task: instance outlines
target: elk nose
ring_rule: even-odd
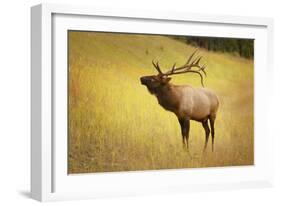
[[[140,80],[141,84],[144,84],[146,82],[146,78],[145,77],[141,77]]]

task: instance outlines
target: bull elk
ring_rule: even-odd
[[[203,80],[203,73],[206,77],[205,66],[200,66],[200,61],[202,57],[193,58],[196,52],[195,50],[189,57],[186,63],[183,66],[177,67],[175,63],[170,70],[164,73],[161,70],[158,62],[151,61],[153,65],[158,72],[158,75],[144,76],[140,78],[141,84],[145,85],[150,93],[156,96],[159,104],[166,110],[173,112],[177,116],[181,129],[183,146],[189,148],[188,139],[189,141],[190,120],[194,120],[201,123],[205,131],[205,142],[204,151],[206,148],[211,130],[212,142],[212,151],[214,151],[214,146],[215,128],[214,126],[219,104],[218,98],[214,92],[204,87]],[[201,79],[202,88],[194,88],[189,85],[174,85],[170,83],[171,77],[169,76],[186,73],[193,73],[198,74]],[[209,129],[208,119],[210,123],[210,127]]]

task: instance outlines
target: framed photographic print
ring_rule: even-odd
[[[269,110],[271,97],[269,92],[273,73],[272,58],[272,20],[267,18],[202,15],[183,13],[163,13],[140,11],[111,10],[48,4],[43,4],[31,8],[32,72],[32,110],[31,193],[33,198],[42,201],[118,196],[123,195],[183,192],[270,186],[273,184],[272,151],[273,134],[269,129],[268,118],[272,115]]]

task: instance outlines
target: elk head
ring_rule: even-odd
[[[176,67],[176,62],[170,70],[164,73],[161,70],[158,62],[151,61],[154,67],[158,72],[158,74],[156,75],[144,76],[140,78],[141,84],[146,85],[150,93],[155,93],[164,86],[168,84],[171,79],[171,75],[181,74],[186,73],[195,73],[199,75],[201,79],[201,83],[204,88],[203,78],[202,71],[206,76],[205,70],[205,66],[200,66],[199,64],[202,57],[198,57],[193,60],[192,59],[196,52],[195,50],[190,56],[187,61],[184,65],[180,67]],[[196,68],[195,70],[191,68]]]
[[[171,79],[171,78],[166,75],[163,74],[158,63],[159,62],[155,63],[152,60],[152,63],[155,68],[158,72],[158,74],[156,75],[144,76],[140,78],[141,84],[145,85],[148,88],[149,92],[153,94],[157,92],[157,90],[164,86],[168,84]]]

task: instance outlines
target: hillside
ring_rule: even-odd
[[[191,122],[190,141],[190,153],[182,148],[180,129],[175,115],[166,111],[159,106],[155,97],[149,94],[145,87],[140,84],[139,77],[146,75],[157,74],[151,63],[152,60],[158,60],[163,70],[169,69],[176,61],[178,66],[184,63],[189,55],[196,49],[181,42],[168,37],[153,35],[133,35],[87,32],[70,32],[69,37],[69,165],[69,173],[156,169],[237,165],[244,165],[253,164],[253,61],[230,55],[199,50],[199,54],[203,56],[202,63],[206,65],[207,76],[205,80],[205,86],[215,91],[220,100],[220,106],[216,124],[215,152],[211,153],[210,144],[206,153],[201,152],[206,138],[201,123]],[[187,84],[197,87],[201,86],[199,77],[190,73],[173,77],[172,84]]]

